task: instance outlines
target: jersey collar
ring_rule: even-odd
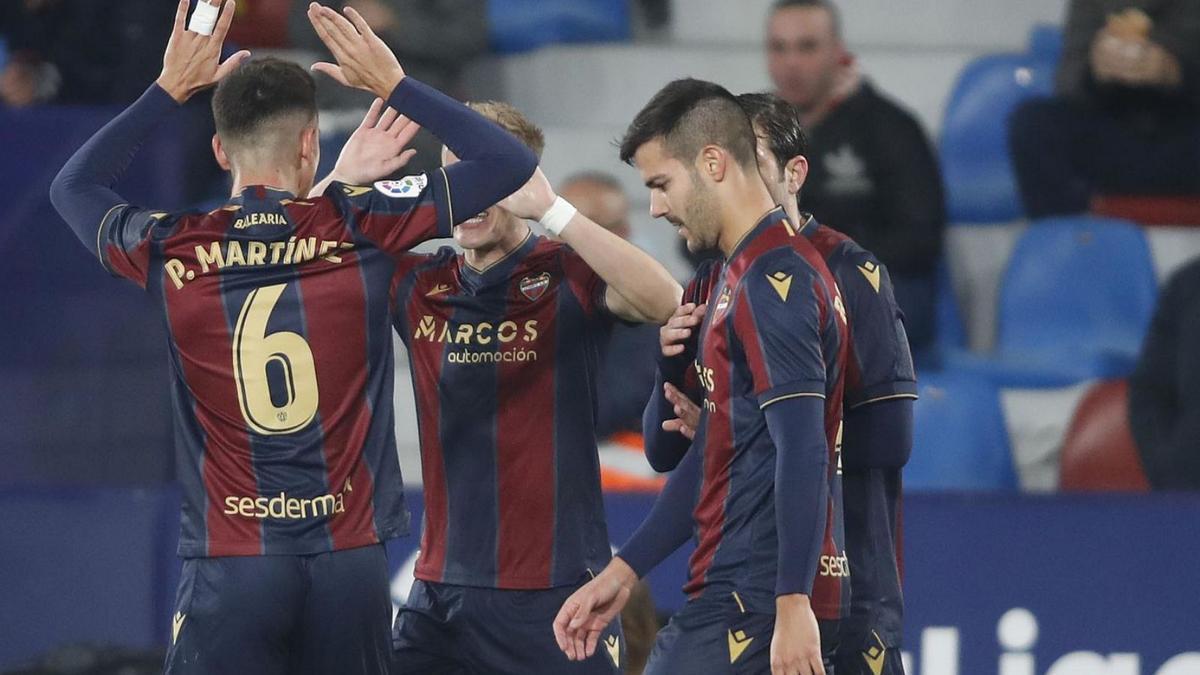
[[[755,240],[762,234],[777,224],[782,223],[792,231],[796,231],[793,225],[786,222],[786,213],[782,206],[777,205],[761,217],[754,227],[742,236],[726,260],[731,262]]]
[[[250,185],[244,187],[239,194],[230,199],[229,204],[250,208],[257,205],[266,205],[275,206],[284,199],[295,199],[295,195],[287,190],[263,185]]]
[[[479,291],[486,288],[506,281],[516,267],[543,238],[535,234],[530,230],[523,241],[514,249],[502,258],[483,269],[479,270],[467,263],[463,254],[459,254],[458,259],[459,274],[462,285],[473,292]]]

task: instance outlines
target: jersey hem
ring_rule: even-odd
[[[905,381],[895,381],[883,383],[857,391],[854,395],[846,395],[847,408],[851,409],[879,401],[900,398],[918,398],[918,389],[915,381],[909,380]]]
[[[210,542],[206,545],[200,542],[181,542],[177,550],[177,555],[183,558],[238,557],[276,555],[309,555],[358,548],[383,542],[406,534],[406,528],[397,526],[379,532],[373,531],[359,534],[350,538],[337,547],[322,543],[316,545],[305,542],[290,542],[272,543],[270,551],[264,552],[262,542]]]

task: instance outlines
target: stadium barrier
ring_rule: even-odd
[[[1200,494],[1022,496],[1018,495],[912,494],[904,504],[904,521],[907,654],[911,675],[1192,675],[1200,668],[1199,578],[1195,561],[1200,558]],[[179,496],[175,489],[9,487],[0,489],[0,508],[8,516],[0,521],[0,587],[6,611],[0,613],[0,671],[59,645],[83,641],[138,648],[166,644],[179,565],[173,553],[178,533]],[[605,497],[612,540],[619,543],[629,537],[651,506],[653,495],[615,494]],[[686,550],[661,565],[649,579],[658,608],[668,612],[680,607]],[[414,553],[419,539],[413,535],[388,544],[391,565],[399,574]],[[417,491],[409,494],[415,523],[420,523],[422,496]],[[393,589],[408,586],[399,578]]]

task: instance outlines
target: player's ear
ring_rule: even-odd
[[[789,160],[784,167],[784,177],[789,194],[794,195],[799,193],[807,177],[809,168],[806,157],[802,155],[797,155]]]
[[[724,150],[715,145],[707,145],[701,149],[698,158],[698,167],[701,173],[707,176],[715,182],[720,182],[724,179],[728,161],[728,155]]]
[[[231,164],[225,151],[219,136],[214,133],[211,143],[214,156],[219,166],[225,171],[231,171]]]
[[[317,127],[314,125],[305,127],[301,134],[300,143],[300,152],[302,160],[315,162],[319,157],[319,132]]]

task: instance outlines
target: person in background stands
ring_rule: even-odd
[[[917,120],[863,79],[844,43],[838,10],[830,0],[777,0],[769,14],[766,31],[768,69],[777,95],[798,107],[810,139],[809,177],[800,196],[801,209],[819,215],[823,223],[847,235],[878,256],[892,274],[896,299],[902,309],[913,353],[922,357],[935,340],[935,267],[941,254],[945,217],[943,190],[939,168],[929,140]]]
[[[1064,34],[1064,50],[1053,97],[1029,100],[1015,110],[1009,123],[1013,162],[1025,210],[1031,218],[1086,212],[1095,195],[1200,195],[1200,3],[1193,0],[1071,0]]]

